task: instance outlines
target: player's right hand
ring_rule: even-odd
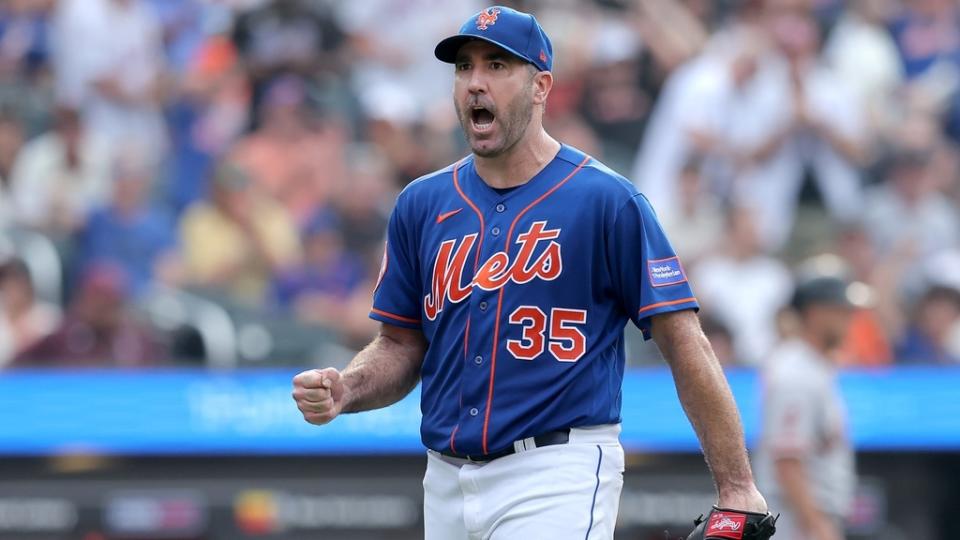
[[[330,422],[342,411],[344,399],[344,385],[339,371],[333,368],[313,369],[301,372],[293,378],[293,389],[292,396],[307,423],[322,425]]]

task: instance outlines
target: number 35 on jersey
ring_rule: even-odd
[[[506,252],[499,251],[480,265],[473,279],[464,284],[464,271],[478,237],[476,233],[465,236],[459,243],[455,239],[442,242],[434,262],[431,292],[423,298],[424,313],[429,320],[434,320],[443,309],[445,302],[459,303],[468,298],[475,287],[488,291],[498,290],[509,282],[524,284],[536,279],[552,281],[562,273],[562,259],[561,246],[556,240],[560,235],[560,229],[547,229],[547,221],[535,221],[526,232],[518,234],[516,242],[519,248],[513,261]],[[551,308],[548,316],[539,306],[523,305],[514,310],[508,318],[509,324],[522,325],[522,339],[507,339],[506,349],[517,359],[532,360],[548,350],[558,362],[576,362],[586,352],[586,336],[574,325],[587,323],[586,310]]]

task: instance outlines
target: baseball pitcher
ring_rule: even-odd
[[[464,23],[459,32],[436,45],[435,56],[455,68],[454,105],[472,154],[445,168],[414,181],[399,195],[389,223],[386,248],[370,316],[382,323],[379,336],[343,370],[308,370],[294,377],[294,397],[307,422],[321,425],[340,415],[385,407],[403,398],[421,381],[422,436],[428,455],[424,484],[425,537],[429,540],[488,539],[613,539],[623,478],[624,452],[619,442],[622,377],[625,368],[623,327],[629,319],[658,344],[673,372],[679,396],[702,445],[718,491],[717,507],[698,523],[690,538],[752,539],[772,536],[774,519],[754,484],[737,409],[722,372],[695,315],[698,306],[681,263],[664,234],[648,201],[625,179],[583,152],[552,139],[541,123],[553,82],[551,41],[532,15],[504,7],[489,7]]]

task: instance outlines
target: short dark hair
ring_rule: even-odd
[[[920,300],[920,305],[924,305],[936,301],[946,301],[951,303],[960,309],[960,290],[950,286],[937,284],[931,286],[925,291]]]

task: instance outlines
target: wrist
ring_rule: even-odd
[[[350,373],[344,373],[341,378],[341,382],[343,389],[341,400],[341,412],[345,413],[360,412],[354,409],[354,398],[353,385],[354,383],[353,378]]]
[[[718,507],[722,508],[752,512],[761,513],[766,513],[768,510],[766,502],[752,481],[741,484],[727,484],[718,488]]]

